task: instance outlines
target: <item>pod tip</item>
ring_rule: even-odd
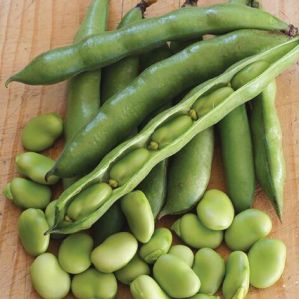
[[[144,18],[144,14],[147,8],[158,1],[159,0],[142,0],[135,6],[141,9],[140,10],[142,11],[142,15]]]
[[[11,77],[10,78],[6,80],[5,85],[6,88],[8,88],[8,85],[12,82],[14,81],[14,77],[13,76]]]

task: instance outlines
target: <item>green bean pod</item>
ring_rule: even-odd
[[[168,253],[169,250],[172,242],[172,236],[171,231],[167,228],[162,227],[155,230],[154,233],[151,238],[147,243],[142,245],[139,252],[140,256],[146,263],[151,264],[155,262],[161,255]]]
[[[245,298],[248,292],[249,286],[249,278],[250,272],[248,259],[246,254],[241,251],[235,251],[230,254],[226,263],[226,271],[225,278],[223,284],[222,291],[225,299],[235,299],[233,298],[241,299]]]
[[[142,243],[147,243],[153,235],[154,231],[155,223],[153,215],[151,209],[150,205],[146,197],[142,191],[137,190],[126,195],[121,201],[121,208],[127,220],[129,227],[131,231],[138,241]]]
[[[42,151],[53,145],[56,140],[63,132],[63,121],[60,115],[56,113],[47,113],[49,114],[44,114],[34,117],[27,123],[22,131],[21,135],[22,145],[28,150],[37,152]]]
[[[190,8],[180,9],[160,17],[152,18],[125,27],[105,34],[92,36],[77,44],[61,48],[53,49],[38,56],[22,70],[8,79],[7,84],[12,81],[16,81],[34,85],[41,84],[53,84],[69,78],[81,72],[98,68],[108,65],[132,54],[137,53],[154,48],[159,45],[170,40],[189,38],[201,36],[208,33],[213,34],[219,34],[224,33],[242,28],[249,28],[271,30],[289,30],[288,24],[263,11],[240,5],[228,4],[230,5],[216,5],[211,7],[197,8]],[[56,68],[61,65],[65,67]]]
[[[286,172],[282,146],[282,134],[279,120],[275,106],[276,92],[276,84],[273,80],[256,99],[252,101],[250,112],[250,121],[252,133],[255,165],[257,179],[263,190],[265,191],[272,203],[278,216],[282,218],[283,202],[283,195]]]
[[[50,228],[49,233],[72,233],[88,228],[100,218],[116,201],[136,188],[139,183],[146,177],[153,167],[163,160],[176,153],[180,150],[198,134],[218,122],[230,112],[240,105],[256,97],[271,81],[299,58],[299,48],[298,44],[299,38],[295,38],[260,54],[248,58],[232,66],[225,72],[221,75],[198,86],[195,93],[191,96],[187,96],[177,105],[155,117],[143,130],[134,137],[117,147],[107,155],[93,171],[62,193],[57,204],[55,224]],[[265,60],[270,62],[270,66],[261,74],[233,93],[220,104],[214,108],[203,117],[195,121],[191,128],[169,145],[160,150],[152,151],[145,162],[129,179],[125,184],[113,189],[111,195],[100,208],[89,215],[79,220],[67,225],[62,225],[65,214],[65,207],[70,203],[74,196],[78,194],[86,187],[97,182],[108,180],[111,167],[125,155],[142,146],[145,148],[148,144],[150,138],[157,128],[158,128],[176,115],[183,113],[187,113],[198,98],[222,84],[227,85],[235,75],[247,66],[256,61],[260,61]]]
[[[194,207],[205,191],[210,178],[214,147],[214,137],[213,128],[209,128],[196,136],[178,153],[171,158],[169,163],[167,183],[167,194],[166,203],[161,212],[160,217],[170,214],[179,214],[187,211]]]
[[[6,185],[2,193],[15,204],[20,207],[25,209],[29,208],[44,209],[49,204],[52,194],[51,189],[47,186],[39,184],[23,178],[14,178],[11,182]]]
[[[55,162],[52,159],[40,154],[32,152],[26,152],[16,156],[16,163],[17,171],[21,174],[29,178],[33,181],[41,184],[48,185],[52,185],[57,183],[59,179],[57,176],[51,175],[46,176],[49,171],[53,166]]]
[[[108,151],[125,139],[130,131],[137,127],[147,115],[149,115],[186,89],[222,73],[232,64],[244,58],[288,40],[288,36],[278,33],[249,30],[243,30],[197,43],[169,58],[148,68],[126,88],[109,99],[101,108],[97,115],[76,137],[64,150],[51,172],[62,177],[70,177],[86,172],[94,167]],[[230,53],[223,59],[223,53]],[[181,11],[190,10],[186,8]],[[150,87],[155,85],[155,89]]]
[[[98,183],[100,184],[95,184],[89,187],[76,196],[67,208],[66,221],[72,221],[77,220],[91,213],[100,207],[104,203],[106,199],[110,197],[112,190],[108,184],[104,183]]]
[[[49,226],[46,220],[43,210],[30,208],[21,213],[18,223],[19,236],[22,244],[25,251],[32,256],[36,256],[45,252],[48,248],[49,244],[49,239],[50,241],[49,235],[43,235],[48,230]]]

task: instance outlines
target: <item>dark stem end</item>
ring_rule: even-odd
[[[298,36],[299,30],[298,32],[298,28],[291,24],[290,24],[288,28],[289,29],[285,31],[286,34],[291,37],[294,37]]]
[[[192,7],[197,6],[198,0],[186,0],[182,6],[183,7]]]

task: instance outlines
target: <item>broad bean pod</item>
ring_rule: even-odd
[[[143,180],[153,167],[161,161],[174,154],[184,147],[197,134],[218,122],[235,108],[257,96],[271,81],[299,58],[299,38],[295,38],[260,54],[248,58],[234,65],[221,75],[200,85],[194,95],[190,97],[187,96],[184,100],[172,108],[160,114],[151,121],[144,129],[144,130],[131,139],[120,145],[108,154],[100,163],[97,168],[65,191],[60,197],[57,204],[56,219],[54,226],[50,230],[50,232],[71,233],[88,228],[106,212],[114,202],[131,191]],[[130,170],[133,174],[125,184],[113,189],[111,195],[100,208],[83,218],[67,225],[61,226],[60,223],[64,218],[65,212],[65,206],[71,202],[74,196],[87,186],[100,181],[105,181],[109,176],[111,167],[124,157],[128,153],[135,149],[142,146],[147,147],[153,134],[157,128],[161,126],[176,115],[180,115],[184,112],[187,114],[195,103],[201,96],[214,87],[220,84],[228,84],[235,75],[247,66],[255,62],[255,61],[266,60],[271,62],[268,68],[260,75],[252,80],[229,96],[221,103],[212,109],[199,119],[194,121],[193,125],[184,133],[167,146],[160,150],[150,151],[148,159],[142,166],[134,171]]]
[[[113,63],[129,55],[139,53],[145,50],[149,50],[158,46],[167,41],[201,36],[208,33],[213,34],[219,34],[224,33],[242,28],[249,28],[271,30],[288,30],[288,24],[263,11],[241,5],[225,4],[202,8],[186,8],[175,11],[160,17],[152,18],[131,25],[121,29],[104,34],[92,36],[76,44],[62,48],[53,49],[38,56],[28,65],[22,70],[8,79],[7,84],[12,81],[16,81],[34,85],[43,84],[53,84],[69,78],[84,71],[93,70]]]

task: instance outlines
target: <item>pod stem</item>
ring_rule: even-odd
[[[118,181],[114,179],[109,179],[108,183],[111,187],[112,188],[114,189],[118,187],[119,185]]]
[[[142,11],[142,15],[144,18],[144,14],[147,8],[158,1],[159,0],[142,0],[135,6],[141,9],[140,10]]]
[[[192,7],[197,6],[198,0],[185,0],[184,5],[183,3],[182,8],[185,7],[190,7],[191,6]]]
[[[6,88],[8,88],[8,86],[11,82],[15,81],[14,80],[13,76],[11,77],[10,78],[6,80],[5,85]]]
[[[293,26],[295,25],[290,24],[288,28],[289,29],[285,31],[286,34],[291,37],[295,37],[298,36],[299,30],[298,32],[298,27]]]

